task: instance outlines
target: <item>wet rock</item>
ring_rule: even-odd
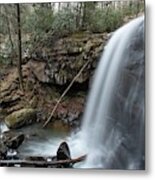
[[[73,128],[75,127],[77,127],[75,128],[80,127],[81,120],[82,112],[78,112],[80,111],[76,112],[72,113],[74,112],[68,112],[68,114],[63,118],[60,119],[65,123],[63,124],[66,124]]]
[[[18,148],[23,142],[25,138],[25,135],[24,134],[20,134],[13,136],[11,134],[10,132],[10,134],[5,136],[4,138],[3,136],[3,142],[4,144],[8,149],[17,150]]]
[[[59,147],[57,151],[57,160],[62,160],[71,159],[70,150],[68,144],[66,142],[62,142]]]
[[[18,147],[22,144],[25,139],[25,135],[22,133],[18,133],[13,130],[9,130],[4,132],[3,132],[1,136],[1,140],[4,145],[9,149],[15,150],[19,148]]]
[[[69,147],[67,143],[66,142],[62,142],[59,147],[57,151],[57,160],[66,160],[71,159],[71,156]],[[70,165],[72,164],[67,163],[62,165],[64,166],[63,167],[67,168],[72,166]]]
[[[1,142],[0,143],[0,160],[6,159],[7,151],[7,149],[5,145]]]
[[[31,124],[36,121],[37,117],[37,115],[36,110],[29,108],[26,109],[25,107],[24,109],[22,109],[18,111],[16,111],[9,115],[5,118],[5,122],[8,127],[8,128],[13,129],[19,128],[26,125]]]

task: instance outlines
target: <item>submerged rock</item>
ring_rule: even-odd
[[[31,124],[32,123],[36,121],[37,117],[37,115],[36,110],[29,108],[25,108],[23,109],[22,109],[18,111],[16,111],[9,115],[5,118],[5,122],[8,127],[8,128],[13,129],[19,128],[25,125]]]

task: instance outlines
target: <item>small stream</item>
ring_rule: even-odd
[[[58,129],[54,129],[48,128],[43,129],[41,124],[35,124],[15,131],[17,132],[21,132],[25,134],[26,136],[26,137],[23,143],[18,149],[19,153],[23,156],[44,156],[55,155],[58,147],[61,142],[66,140],[66,139],[70,132],[60,131]],[[1,126],[2,132],[8,131],[8,129],[5,124],[2,123]]]
[[[19,129],[15,130],[15,132],[24,133],[26,137],[24,141],[20,147],[18,148],[18,152],[20,156],[24,157],[35,156],[39,156],[43,157],[48,156],[55,156],[58,148],[61,142],[66,141],[70,147],[71,155],[72,158],[84,155],[83,149],[81,149],[81,147],[79,143],[79,133],[75,132],[71,132],[67,129],[63,129],[53,128],[50,125],[46,128],[42,128],[42,124],[35,124]],[[3,133],[9,130],[5,124],[6,123],[0,123],[1,137]],[[74,166],[79,168],[82,163],[78,163]]]

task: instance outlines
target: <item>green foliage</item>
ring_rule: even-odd
[[[6,65],[10,64],[11,60],[10,58],[5,58],[4,56],[0,55],[0,64],[2,64]]]
[[[71,10],[72,9],[66,8],[65,8],[61,11],[56,13],[52,26],[52,29],[55,31],[61,32],[63,36],[64,33],[71,33],[75,31],[76,30],[76,26],[75,15]]]
[[[5,60],[3,56],[1,54],[0,57],[0,64],[5,64],[6,61]]]
[[[73,33],[77,35],[83,36],[82,32],[86,31],[100,33],[107,32],[111,32],[118,28],[124,23],[124,18],[129,16],[133,17],[139,13],[144,11],[144,1],[133,1],[130,3],[124,3],[119,9],[111,4],[106,6],[100,2],[79,2],[78,4],[68,3],[59,3],[63,6],[58,7],[56,11],[54,10],[54,6],[51,6],[51,3],[33,4],[20,4],[21,25],[22,45],[23,53],[26,48],[32,51],[37,47],[47,46],[47,45],[51,46],[57,39]],[[7,55],[7,58],[12,57],[13,53],[17,54],[17,31],[18,33],[16,8],[15,4],[10,5],[1,5],[0,18],[0,24],[1,26],[0,31],[0,35],[2,43],[0,49],[2,46],[6,47],[2,49],[6,52],[2,53]],[[1,56],[0,58],[0,62],[5,62]]]
[[[38,8],[28,14],[26,14],[26,17],[25,22],[22,27],[24,32],[26,33],[30,33],[35,39],[36,41],[40,39],[44,34],[52,28],[53,20],[54,20],[53,13],[51,9],[46,9],[46,10],[43,8]]]
[[[7,29],[5,17],[3,17],[0,13],[0,27],[4,27],[2,28],[0,28],[0,34],[6,35],[7,33],[6,29]]]
[[[108,7],[103,10],[99,10],[97,9],[93,14],[91,18],[92,20],[90,25],[89,26],[90,30],[93,32],[111,32],[118,28],[122,23],[123,22],[123,18],[122,14],[119,10],[115,9],[117,10],[112,10],[112,8]]]
[[[130,16],[138,14],[139,12],[143,12],[144,10],[144,3],[140,3],[135,1],[134,3],[132,2],[130,2],[130,4],[126,6],[122,9],[123,16]]]

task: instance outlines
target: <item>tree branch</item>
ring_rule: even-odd
[[[66,89],[65,90],[58,100],[51,113],[49,117],[45,123],[43,124],[43,128],[46,127],[46,126],[50,121],[58,106],[61,101],[66,94],[69,90],[75,81],[80,75],[86,67],[90,61],[89,59],[82,67],[78,73],[73,79]]]
[[[72,164],[74,164],[85,160],[86,159],[86,155],[84,155],[77,158],[73,159],[62,160],[56,161],[47,162],[49,161],[40,160],[42,161],[36,160],[38,161],[34,160],[36,161],[30,160],[24,160],[26,159],[22,160],[1,160],[0,162],[0,166],[13,166],[17,165],[26,166],[35,166],[33,167],[37,166],[42,167],[52,166],[54,167],[56,165]]]

